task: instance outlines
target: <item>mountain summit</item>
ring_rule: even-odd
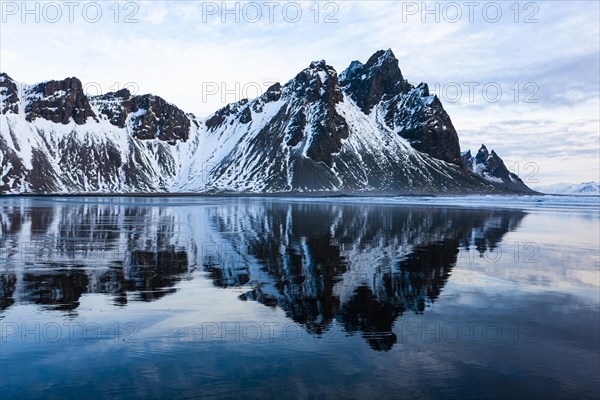
[[[201,120],[156,95],[133,95],[125,89],[98,96],[86,96],[78,79],[74,78],[31,85],[20,85],[4,73],[0,77],[0,193],[130,193],[134,192],[269,193],[289,192],[330,193],[451,193],[528,192],[526,185],[500,185],[473,169],[471,160],[461,156],[458,136],[439,99],[430,94],[425,82],[415,87],[404,79],[393,52],[381,50],[372,55],[366,63],[355,61],[340,74],[323,60],[313,62],[285,84],[274,84],[258,98],[241,100],[226,106]],[[484,161],[497,173],[494,165],[505,165],[492,151],[494,159]]]
[[[517,192],[527,192],[531,191],[516,174],[509,171],[500,157],[493,151],[489,152],[486,146],[483,143],[476,155],[472,156],[470,150],[462,153],[462,156],[465,167],[500,189]]]

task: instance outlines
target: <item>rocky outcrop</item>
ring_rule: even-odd
[[[460,148],[458,135],[449,116],[443,107],[439,98],[430,95],[427,84],[422,84],[410,90],[408,94],[399,96],[384,106],[386,110],[385,117],[388,124],[392,127],[416,149],[441,160],[461,166],[463,162],[460,156]]]
[[[470,150],[461,154],[465,167],[492,184],[496,187],[503,190],[515,192],[532,192],[517,175],[509,171],[502,159],[498,156],[493,149],[490,153],[484,143],[473,158]]]
[[[226,121],[227,117],[239,115],[241,119],[244,108],[248,103],[248,99],[243,99],[238,102],[229,104],[216,112],[209,118],[205,122],[206,127],[210,130],[213,130],[222,125]]]
[[[25,92],[26,100],[25,110],[27,119],[30,123],[37,118],[42,118],[55,123],[68,124],[71,119],[78,125],[82,125],[86,123],[88,118],[96,116],[92,109],[88,98],[84,93],[81,81],[74,77],[58,81],[54,80],[38,84],[27,88]]]
[[[8,112],[15,113],[19,113],[19,97],[18,88],[14,80],[5,73],[0,73],[0,113],[5,114]]]
[[[333,160],[332,154],[340,152],[342,145],[342,140],[348,138],[349,130],[347,122],[336,110],[336,104],[343,101],[343,96],[336,71],[323,60],[311,63],[309,67],[301,72],[288,84],[286,89],[296,95],[305,105],[313,108],[313,113],[319,114],[319,118],[313,119],[312,130],[312,139],[306,151],[306,155],[316,162],[324,162],[327,166],[332,166]],[[291,129],[296,128],[296,138],[298,135],[297,123],[302,124],[302,113],[291,121]],[[292,138],[287,143],[293,143],[297,141]]]
[[[127,117],[134,111],[131,100],[131,94],[129,90],[125,88],[115,92],[110,92],[104,95],[97,96],[93,98],[92,103],[98,108],[100,113],[106,116],[112,125],[122,128],[126,126]]]
[[[190,121],[186,114],[177,107],[158,96],[150,95],[132,96],[126,88],[122,90],[93,98],[93,102],[98,108],[101,114],[105,115],[113,125],[123,128],[128,124],[133,136],[142,140],[157,139],[173,144],[178,140],[186,141],[189,137]]]

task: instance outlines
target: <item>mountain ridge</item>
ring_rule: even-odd
[[[49,81],[21,87],[5,73],[0,74],[0,180],[0,193],[313,193],[451,193],[528,192],[528,187],[500,187],[465,168],[456,131],[438,98],[430,95],[426,83],[414,87],[404,79],[393,52],[379,50],[365,64],[355,61],[340,74],[323,60],[313,62],[285,84],[276,83],[254,100],[245,99],[229,104],[204,118],[198,118],[154,94],[133,95],[126,89],[97,96],[86,96],[78,79],[73,77],[60,81]]]

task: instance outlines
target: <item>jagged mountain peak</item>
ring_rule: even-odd
[[[0,82],[3,82],[5,80],[10,80],[14,82],[14,81],[8,74],[4,72],[0,72]]]
[[[390,49],[376,51],[365,64],[354,60],[350,65],[341,75],[340,83],[344,91],[367,116],[373,112],[382,116],[386,125],[408,141],[416,149],[433,157],[463,167],[463,162],[460,153],[460,147],[457,133],[450,118],[444,109],[440,100],[435,96],[430,95],[428,85],[424,82],[415,87],[404,78],[398,64],[398,60]]]
[[[280,82],[276,82],[273,84],[268,88],[267,89],[263,95],[267,93],[272,93],[281,92],[281,89],[282,87]]]
[[[504,162],[497,154],[494,150],[489,151],[483,143],[474,158],[470,150],[466,151],[461,154],[465,167],[492,184],[498,188],[508,190],[520,192],[529,192],[530,190],[517,175],[509,171]]]
[[[12,113],[19,113],[19,104],[20,100],[19,95],[19,89],[16,82],[6,73],[0,73],[0,112],[4,114],[10,111]]]
[[[331,67],[327,65],[326,61],[322,59],[322,60],[313,61],[310,63],[308,68],[314,70],[324,70],[328,68],[328,67],[332,68]]]
[[[29,93],[42,93],[47,96],[60,91],[81,91],[83,94],[83,85],[80,79],[74,76],[58,80],[51,80],[42,82],[29,86]]]
[[[228,104],[209,116],[204,122],[205,125],[209,131],[213,131],[226,124],[232,124],[237,120],[243,124],[247,124],[251,122],[253,113],[259,114],[263,113],[265,106],[270,103],[278,101],[282,95],[286,86],[282,86],[280,82],[276,82],[268,87],[264,93],[255,99],[250,100],[245,98],[233,103]],[[294,92],[288,89],[287,92]]]
[[[349,67],[340,74],[340,77],[343,77],[343,80],[353,74],[359,68],[367,70],[387,64],[398,67],[398,61],[391,49],[385,50],[379,50],[372,54],[369,58],[365,64],[357,60],[353,60],[350,64]]]
[[[92,97],[92,103],[102,117],[106,117],[112,125],[121,128],[127,127],[133,136],[143,140],[158,139],[173,144],[178,140],[186,141],[189,136],[190,119],[186,113],[173,104],[154,94],[132,95],[128,89],[124,88],[116,92],[110,92],[106,94]]]
[[[498,165],[504,165],[502,160],[497,154],[494,150],[489,151],[487,147],[483,144],[482,144],[475,157],[477,163],[481,164],[482,163],[488,163],[493,162]]]
[[[308,102],[315,102],[319,100],[331,101],[335,103],[343,101],[342,91],[339,82],[337,71],[323,60],[311,62],[309,66],[301,71],[291,80],[286,83],[282,89],[282,96],[287,97],[292,96],[298,98],[303,98]]]
[[[487,148],[483,143],[477,153],[476,157],[477,161],[482,162],[486,160],[490,155],[490,154]]]
[[[232,116],[236,117],[238,116],[243,121],[248,118],[249,109],[245,108],[242,115],[240,112],[244,106],[248,104],[248,99],[244,98],[237,102],[228,104],[217,111],[207,118],[205,122],[205,125],[209,131],[213,131],[222,125]],[[258,104],[261,98],[255,100]],[[263,94],[264,97],[268,92],[268,91]],[[261,108],[258,112],[262,112]],[[251,112],[249,117],[251,120]]]
[[[205,124],[209,131],[214,131],[220,127],[233,124],[237,121],[243,124],[248,124],[254,119],[253,115],[263,113],[267,104],[281,100],[291,105],[285,109],[286,115],[297,114],[296,119],[300,118],[299,115],[305,111],[305,107],[311,105],[321,108],[325,104],[333,105],[343,100],[343,94],[338,79],[337,71],[324,60],[320,60],[312,62],[295,76],[283,85],[277,82],[272,85],[260,96],[252,100],[244,99],[228,104],[215,112],[206,119]],[[302,110],[294,113],[290,108],[302,108]]]
[[[366,114],[370,113],[373,106],[386,98],[389,99],[399,94],[408,92],[412,87],[404,78],[398,65],[398,61],[391,50],[379,50],[372,55],[364,65],[358,61],[353,61],[350,65],[341,75],[341,84],[346,92]]]
[[[312,76],[316,76],[327,79],[330,76],[335,76],[337,80],[337,72],[333,66],[327,64],[325,60],[316,60],[318,61],[313,61],[305,68],[296,75],[296,77],[289,81],[286,86],[299,78],[299,76],[307,75]],[[325,74],[319,73],[324,72]]]
[[[393,52],[389,47],[387,50],[378,50],[370,57],[365,65],[366,67],[370,67],[376,65],[380,66],[386,63],[391,63],[397,66],[398,65],[398,61]]]
[[[340,81],[347,81],[349,76],[353,76],[354,75],[356,70],[365,67],[363,63],[357,60],[353,60],[348,67],[340,73],[339,78],[340,76]]]
[[[24,95],[26,119],[30,122],[37,118],[42,118],[55,123],[67,124],[72,120],[79,125],[84,125],[89,117],[95,118],[96,116],[84,91],[82,82],[77,77],[70,77],[60,80],[52,80],[25,87]]]
[[[124,88],[114,92],[108,92],[105,97],[112,97],[116,98],[127,99],[131,97],[132,95],[130,91],[126,88]]]

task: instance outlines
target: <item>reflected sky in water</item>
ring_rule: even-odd
[[[488,208],[409,204],[383,204],[255,198],[7,198],[0,199],[0,305],[2,398],[64,397],[237,398],[292,397],[392,398],[405,397],[432,398],[594,398],[600,394],[600,293],[600,219],[595,208],[568,211],[534,207]]]

